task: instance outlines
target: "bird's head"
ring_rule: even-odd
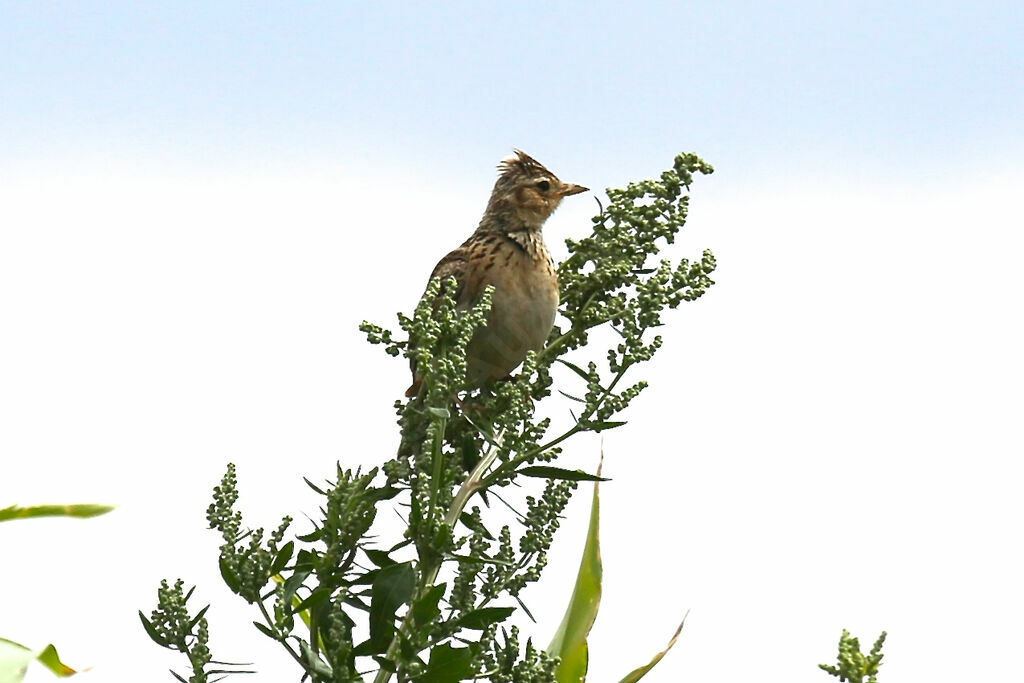
[[[516,150],[514,155],[502,161],[498,166],[499,177],[494,186],[485,216],[506,218],[505,222],[531,229],[539,229],[547,218],[554,212],[564,197],[588,191],[586,187],[564,182],[534,159],[522,151]]]

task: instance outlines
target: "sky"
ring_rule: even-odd
[[[230,460],[238,465],[242,507],[255,527],[316,510],[317,500],[301,480],[329,477],[335,464],[371,466],[390,458],[396,438],[391,403],[407,386],[407,367],[362,342],[356,327],[363,318],[389,324],[415,304],[433,264],[475,228],[501,158],[521,147],[565,179],[596,191],[568,199],[544,230],[555,257],[565,257],[564,238],[585,236],[602,189],[657,175],[682,151],[697,152],[717,169],[693,185],[690,220],[669,257],[693,257],[710,247],[720,261],[712,290],[666,317],[665,345],[641,376],[653,385],[629,409],[627,426],[567,447],[561,465],[592,470],[603,448],[609,483],[602,487],[604,598],[592,639],[591,682],[614,681],[662,648],[688,609],[684,635],[648,681],[822,681],[843,627],[867,642],[889,631],[881,680],[1004,680],[1022,637],[1019,536],[1024,368],[1020,316],[1024,165],[1024,11],[1018,3],[656,3],[376,4],[0,2],[0,505],[84,501],[117,504],[117,511],[96,520],[37,520],[6,524],[0,635],[34,646],[54,642],[71,665],[93,667],[83,681],[160,681],[186,665],[148,642],[135,613],[153,608],[158,580],[182,576],[207,604],[216,657],[255,662],[254,683],[293,679],[291,663],[248,626],[253,617],[221,583],[216,566],[217,539],[204,526],[210,491]],[[539,623],[517,622],[544,644],[557,628],[582,547],[589,492],[582,488],[569,508],[544,578],[524,595]]]

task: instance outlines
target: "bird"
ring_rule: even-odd
[[[585,186],[564,182],[532,157],[518,149],[514,154],[499,163],[499,174],[480,222],[471,236],[437,263],[429,278],[455,279],[454,296],[458,310],[467,310],[476,304],[488,285],[493,285],[492,306],[484,326],[477,329],[467,346],[467,386],[477,389],[507,377],[524,361],[529,350],[541,350],[553,326],[559,302],[559,286],[554,264],[542,235],[543,226],[565,197],[589,191]],[[419,395],[423,382],[412,361],[413,382],[406,392],[407,398]]]

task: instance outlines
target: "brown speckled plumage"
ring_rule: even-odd
[[[468,382],[473,386],[480,386],[508,376],[525,358],[527,350],[540,350],[552,327],[558,304],[558,281],[551,258],[542,236],[542,226],[564,197],[586,191],[585,187],[563,182],[534,159],[520,151],[499,165],[499,174],[485,212],[475,232],[459,247],[439,260],[430,277],[455,278],[457,284],[456,297],[458,308],[466,310],[476,303],[487,285],[495,287],[488,324],[477,331],[467,348]],[[418,392],[420,383],[413,367],[414,382],[406,394],[412,396]]]

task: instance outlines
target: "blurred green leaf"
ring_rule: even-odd
[[[595,482],[590,521],[585,545],[573,593],[560,626],[547,650],[550,655],[559,657],[561,661],[555,675],[558,683],[582,683],[585,679],[588,666],[589,654],[586,640],[596,618],[600,604],[602,569],[599,542],[599,484]],[[599,478],[601,469],[599,465],[597,475]]]
[[[98,516],[114,510],[114,506],[97,504],[70,504],[68,505],[40,505],[25,507],[14,505],[0,509],[0,521],[6,521],[14,519],[20,519],[53,516],[64,516],[80,518],[86,518]]]
[[[45,666],[58,677],[68,677],[74,675],[78,672],[61,661],[55,648],[52,644],[48,645],[40,651],[34,651],[18,643],[4,638],[0,638],[0,683],[20,683],[24,678],[28,667],[32,661],[38,661]]]
[[[634,683],[644,677],[665,655],[675,644],[684,626],[686,617],[684,616],[683,620],[679,625],[673,636],[665,648],[654,656],[651,661],[647,664],[634,670],[621,680],[620,683]]]

